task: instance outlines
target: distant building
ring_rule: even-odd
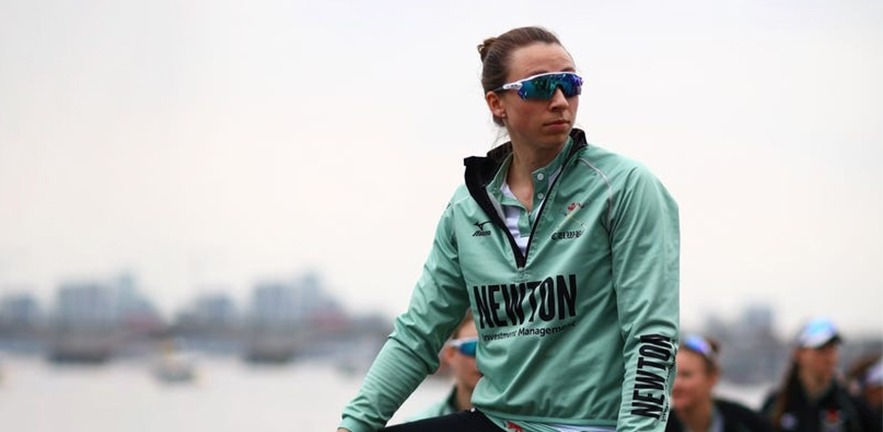
[[[346,321],[346,317],[338,303],[325,292],[318,276],[314,274],[308,274],[299,278],[284,280],[263,281],[255,285],[246,318],[247,358],[256,361],[287,361],[293,357],[305,342],[323,329],[341,327]]]
[[[21,354],[39,355],[44,350],[45,318],[37,300],[32,294],[22,292],[15,294],[9,294],[0,299],[0,351],[14,352]]]
[[[161,314],[149,298],[138,290],[135,277],[129,273],[122,273],[108,283],[114,292],[115,300],[115,307],[118,323],[129,335],[146,335],[160,331],[165,326]]]
[[[229,295],[221,292],[199,295],[188,308],[179,313],[177,320],[177,325],[183,329],[203,332],[207,332],[232,329],[239,325],[239,317],[235,303]]]
[[[772,309],[769,305],[763,304],[753,304],[746,307],[744,310],[739,324],[744,326],[746,330],[751,333],[767,335],[772,335],[774,324],[773,320],[774,314]]]
[[[218,355],[228,355],[238,352],[241,348],[241,321],[235,303],[229,295],[223,292],[217,287],[212,287],[218,291],[200,295],[191,302],[187,308],[179,312],[173,327],[174,334],[186,340],[188,348],[206,353]]]
[[[781,371],[785,354],[774,333],[774,314],[770,306],[762,304],[748,305],[734,322],[727,322],[715,314],[709,314],[705,322],[703,334],[720,341],[720,358],[722,366],[722,378],[735,383],[768,383],[776,381]]]
[[[164,325],[159,313],[150,301],[137,290],[135,278],[130,274],[124,273],[115,278],[104,280],[98,279],[62,282],[57,291],[55,303],[51,318],[51,331],[50,354],[53,359],[63,361],[103,361],[114,355],[128,342],[149,337],[153,333],[161,330]]]
[[[58,289],[52,319],[49,358],[55,361],[92,362],[100,362],[109,359],[115,352],[121,342],[122,333],[118,330],[117,321],[118,316],[114,292],[109,285],[98,282],[89,281],[85,282],[65,282]]]
[[[776,382],[783,368],[783,358],[787,355],[774,333],[774,313],[769,305],[757,305],[750,305],[744,309],[740,318],[732,327],[734,331],[730,349],[732,353],[727,367],[730,371],[730,377],[732,381],[749,383]]]
[[[118,316],[114,292],[108,284],[91,281],[87,282],[67,282],[58,287],[53,317],[53,327],[70,328],[92,328],[115,327]]]
[[[0,331],[24,331],[41,327],[43,323],[43,318],[41,309],[37,300],[32,294],[24,293],[5,295],[0,301]]]

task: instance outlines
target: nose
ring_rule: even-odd
[[[558,110],[563,109],[569,106],[569,101],[565,96],[560,86],[555,88],[555,90],[550,101],[550,109],[554,110]]]

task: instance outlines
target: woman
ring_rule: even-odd
[[[798,335],[790,367],[783,387],[768,397],[763,407],[763,411],[771,420],[776,431],[841,432],[876,432],[881,430],[879,419],[875,419],[864,402],[850,395],[837,376],[837,368],[839,360],[839,346],[841,339],[839,332],[829,319],[817,318],[807,323]]]
[[[848,374],[848,378],[850,382],[850,392],[855,396],[865,402],[872,412],[877,420],[883,419],[883,355],[877,354],[875,355],[865,356],[855,361]]]
[[[490,151],[486,157],[466,158],[465,185],[458,188],[439,221],[433,246],[406,312],[396,319],[394,330],[369,371],[358,394],[344,410],[341,430],[364,432],[379,430],[423,379],[438,366],[437,353],[470,306],[478,329],[477,365],[483,375],[472,394],[473,410],[391,427],[388,431],[620,431],[663,431],[667,417],[677,337],[678,305],[679,232],[677,207],[660,182],[641,165],[587,143],[584,131],[573,128],[583,82],[571,57],[554,34],[538,27],[514,29],[479,45],[486,102],[495,123],[505,128],[511,141]]]
[[[750,409],[738,403],[714,397],[713,391],[720,374],[717,342],[698,336],[691,336],[684,339],[676,356],[677,372],[672,395],[674,415],[670,416],[666,432],[764,432],[773,430],[766,420]]]
[[[481,374],[477,367],[475,357],[478,343],[477,330],[471,312],[467,311],[466,316],[453,334],[451,339],[445,345],[440,354],[442,363],[449,369],[453,378],[453,388],[446,398],[426,408],[410,418],[412,421],[424,418],[435,417],[471,409],[472,407],[471,397],[477,382],[481,378]]]

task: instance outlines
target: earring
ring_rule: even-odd
[[[507,118],[507,116],[505,112],[504,112],[499,116],[502,118]]]

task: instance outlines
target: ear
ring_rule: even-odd
[[[499,118],[505,118],[505,104],[500,95],[495,92],[491,91],[485,95],[486,102],[493,116]]]
[[[713,388],[718,384],[720,374],[718,370],[716,370],[709,373],[709,377],[710,387]]]
[[[441,353],[441,357],[443,362],[449,365],[453,362],[454,356],[455,356],[456,348],[446,345],[443,349]]]

